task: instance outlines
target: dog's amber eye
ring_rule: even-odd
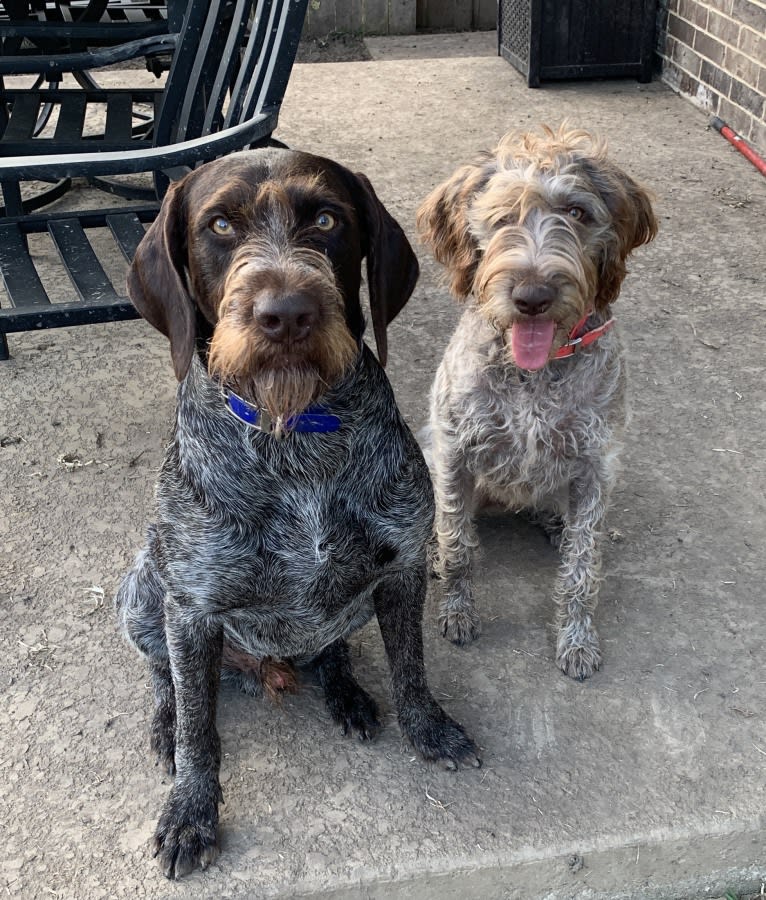
[[[315,221],[315,224],[318,229],[326,232],[331,230],[335,227],[336,221],[335,217],[331,214],[325,211],[318,214]]]
[[[581,207],[573,206],[567,209],[567,215],[577,221],[582,221],[585,215],[584,211]]]
[[[224,236],[228,236],[233,234],[234,230],[229,220],[222,216],[216,216],[209,224],[210,229],[216,234]]]

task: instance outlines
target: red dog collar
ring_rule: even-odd
[[[601,325],[593,329],[584,331],[584,327],[591,313],[588,313],[575,325],[570,333],[568,342],[557,350],[553,357],[555,359],[564,358],[574,355],[576,351],[588,346],[613,327],[615,323],[614,317],[610,319]]]

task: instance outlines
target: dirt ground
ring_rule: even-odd
[[[277,708],[225,690],[218,713],[223,746],[222,857],[209,871],[177,884],[164,881],[147,849],[169,782],[148,755],[149,684],[146,669],[116,633],[111,598],[152,517],[154,480],[171,421],[175,387],[165,340],[142,321],[8,336],[13,359],[0,364],[0,830],[0,892],[22,898],[308,897],[419,900],[484,897],[500,900],[689,900],[758,891],[766,875],[763,790],[766,767],[763,583],[766,542],[766,478],[763,447],[766,269],[766,181],[717,135],[707,130],[704,115],[657,83],[560,84],[532,93],[506,62],[488,56],[296,66],[277,133],[287,144],[330,155],[365,173],[415,243],[414,210],[434,183],[512,126],[571,117],[606,134],[616,158],[654,191],[662,230],[654,243],[636,253],[617,309],[631,367],[632,420],[609,524],[621,537],[607,547],[599,620],[605,654],[604,669],[585,685],[572,683],[554,669],[550,595],[557,558],[540,533],[509,516],[483,520],[476,592],[486,628],[479,644],[460,652],[436,635],[433,589],[424,626],[429,677],[437,697],[474,735],[484,751],[484,769],[453,775],[424,766],[402,742],[387,694],[388,673],[379,634],[371,623],[353,641],[358,678],[383,704],[385,727],[374,746],[359,746],[334,731],[312,684]],[[459,312],[443,291],[438,267],[421,251],[422,277],[411,302],[390,330],[389,373],[405,416],[415,429],[424,421],[429,383]]]
[[[347,33],[332,32],[325,36],[301,40],[296,57],[297,63],[362,61],[372,59],[364,40],[361,36]]]

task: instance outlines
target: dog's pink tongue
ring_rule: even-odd
[[[512,351],[515,362],[518,367],[532,371],[540,369],[547,363],[555,332],[555,325],[554,321],[538,317],[514,323],[511,330],[511,343]]]

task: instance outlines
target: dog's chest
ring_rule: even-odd
[[[494,380],[489,376],[476,386],[473,402],[466,405],[461,428],[471,468],[486,481],[511,488],[524,486],[533,491],[553,491],[568,484],[580,459],[603,455],[614,441],[623,419],[619,380],[612,375],[597,382],[566,370],[561,377],[550,377],[548,373]]]
[[[345,478],[311,485],[287,485],[279,497],[273,497],[258,515],[257,532],[245,540],[258,545],[260,561],[252,570],[260,588],[276,598],[306,597],[311,605],[331,613],[341,608],[352,598],[363,593],[394,567],[409,566],[416,560],[423,531],[412,523],[424,518],[416,503],[406,502],[400,507],[386,489],[375,490],[375,502],[362,488],[372,485],[351,485]],[[357,477],[362,481],[365,476],[359,473]]]
[[[309,654],[366,622],[373,614],[373,591],[389,574],[421,564],[431,525],[432,498],[424,464],[400,451],[322,469],[319,459],[301,461],[299,466],[285,467],[247,456],[204,467],[195,447],[195,485],[180,476],[172,457],[158,493],[164,548],[164,577],[170,589],[193,597],[193,602],[224,616],[229,629],[250,652],[294,657]]]

